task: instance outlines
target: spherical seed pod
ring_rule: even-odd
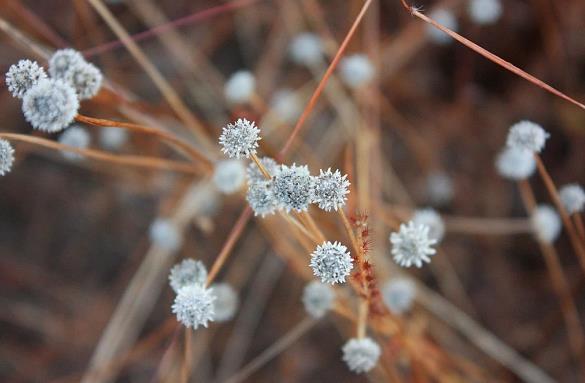
[[[37,130],[53,133],[63,130],[73,122],[74,118],[77,114],[79,107],[79,102],[74,89],[69,85],[61,80],[49,79],[40,79],[38,83],[30,88],[23,97],[22,110],[27,121]]]
[[[37,62],[29,60],[20,60],[18,63],[11,66],[6,74],[6,84],[13,97],[21,99],[23,98],[26,92],[40,81],[47,78],[47,76],[44,70]]]
[[[311,255],[310,267],[311,267],[315,276],[321,279],[321,282],[330,284],[343,283],[349,275],[353,267],[353,261],[350,254],[345,246],[337,242],[326,241],[315,249]]]
[[[182,261],[171,268],[169,275],[169,282],[172,289],[177,293],[183,287],[195,284],[204,285],[207,279],[207,269],[201,261],[189,258]]]
[[[368,337],[362,338],[353,338],[346,342],[342,349],[343,355],[343,360],[351,371],[359,374],[367,372],[375,367],[381,354],[381,348],[375,341]]]
[[[200,326],[207,327],[209,322],[214,320],[215,315],[214,310],[214,302],[216,298],[211,289],[205,288],[203,285],[193,284],[180,289],[176,297],[172,306],[172,311],[176,316],[178,321],[188,328],[196,329]]]
[[[305,310],[309,316],[315,319],[319,319],[325,316],[329,310],[333,307],[335,299],[335,293],[332,287],[326,284],[316,281],[312,281],[306,285],[303,291],[302,300]]]
[[[525,120],[517,123],[511,126],[507,138],[507,146],[513,148],[537,153],[541,152],[545,145],[546,140],[550,137],[550,134],[543,129],[540,125],[530,121]]]
[[[256,126],[254,122],[249,121],[245,119],[238,119],[236,122],[226,125],[223,129],[222,133],[219,138],[219,142],[222,147],[221,151],[229,157],[238,159],[243,158],[248,158],[253,154],[255,154],[258,147],[258,141],[261,139],[259,135],[260,131]]]
[[[429,233],[430,230],[428,226],[420,224],[415,224],[412,220],[406,224],[401,224],[398,232],[391,233],[390,240],[392,247],[391,252],[396,263],[403,267],[410,267],[413,265],[420,268],[424,262],[430,262],[430,257],[437,252],[432,246],[436,244],[436,240],[430,238]]]

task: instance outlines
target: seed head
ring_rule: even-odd
[[[71,75],[75,68],[86,62],[80,52],[70,48],[58,50],[49,58],[49,73],[53,79],[61,79],[67,81],[71,81]]]
[[[558,237],[561,231],[562,226],[560,218],[556,210],[552,207],[548,205],[538,205],[532,213],[531,218],[531,223],[534,234],[537,238],[539,240],[545,243],[552,244]]]
[[[524,120],[512,125],[507,136],[507,145],[508,147],[526,150],[532,152],[541,152],[545,145],[545,141],[549,138],[550,134],[544,130],[541,126],[533,122]]]
[[[510,147],[506,147],[501,151],[496,160],[496,168],[499,174],[503,177],[512,180],[523,180],[529,178],[534,172],[536,168],[536,162],[532,153],[527,150]]]
[[[451,202],[454,196],[454,186],[451,178],[448,174],[438,171],[429,174],[426,179],[426,190],[428,198],[431,204],[437,206],[442,206]]]
[[[261,181],[266,181],[266,177],[264,175],[258,167],[255,162],[251,162],[248,166],[246,171],[248,183],[250,184]],[[271,176],[274,177],[280,170],[280,165],[273,159],[269,157],[264,157],[260,159],[260,162]]]
[[[235,104],[243,103],[249,101],[255,91],[255,79],[253,74],[248,71],[240,70],[242,71],[235,72],[227,81],[224,88],[224,93],[228,102]]]
[[[235,158],[239,159],[244,157],[249,158],[251,154],[255,154],[258,147],[258,142],[261,138],[259,136],[260,130],[256,127],[255,123],[244,119],[239,119],[235,122],[231,123],[224,127],[219,139],[219,142],[222,147],[221,151],[231,158]]]
[[[259,216],[264,217],[275,212],[278,207],[278,203],[274,197],[272,185],[272,181],[263,180],[250,183],[246,197],[247,200],[254,212],[255,216]]]
[[[13,97],[22,99],[27,91],[41,80],[48,78],[44,70],[37,62],[29,60],[20,60],[18,63],[11,66],[6,74],[6,84]]]
[[[79,102],[74,89],[69,85],[61,80],[51,79],[41,79],[24,94],[22,108],[26,120],[36,129],[50,133],[54,133],[62,130],[72,122],[79,108]]]
[[[71,126],[62,133],[59,138],[59,143],[78,149],[85,149],[90,145],[91,138],[88,132],[83,128],[79,126]],[[70,160],[78,160],[84,157],[77,153],[66,151],[61,151],[64,157]]]
[[[128,130],[112,127],[105,127],[100,130],[99,140],[101,145],[105,148],[109,150],[118,150],[124,146],[128,139]]]
[[[375,73],[375,69],[369,58],[364,54],[356,54],[343,58],[340,64],[340,72],[341,78],[345,84],[351,88],[358,88],[363,86],[370,82],[374,77]]]
[[[350,273],[353,267],[353,261],[346,247],[337,242],[332,243],[327,241],[317,247],[311,255],[310,265],[313,270],[314,275],[320,278],[322,282],[332,284],[345,282],[346,278]]]
[[[177,293],[178,293],[180,289],[187,286],[196,284],[201,285],[205,285],[207,278],[207,270],[203,263],[200,261],[189,258],[182,261],[171,268],[169,276],[170,287]]]
[[[396,263],[403,267],[411,267],[413,264],[420,268],[424,262],[430,262],[430,256],[434,255],[436,251],[432,246],[436,244],[436,240],[430,238],[429,233],[430,230],[428,226],[411,221],[406,224],[401,224],[398,232],[391,233],[390,240],[392,247],[391,252]]]
[[[439,213],[435,210],[431,208],[416,210],[412,218],[413,222],[418,225],[425,225],[429,227],[429,238],[435,240],[438,244],[443,239],[445,232],[445,226],[444,222]]]
[[[310,204],[314,198],[314,178],[310,174],[307,166],[297,166],[294,164],[291,166],[281,165],[280,170],[273,178],[273,193],[280,207],[284,209],[288,212],[294,210],[298,212],[307,211]]]
[[[582,187],[578,184],[567,184],[562,187],[559,192],[559,196],[565,208],[569,214],[573,214],[578,213],[583,211],[585,206],[585,193]]]
[[[188,328],[196,329],[200,326],[207,327],[209,321],[214,321],[214,302],[216,298],[211,289],[206,288],[202,285],[194,284],[183,287],[179,290],[172,306],[172,311],[176,316],[178,321]]]
[[[351,371],[359,374],[369,371],[376,366],[378,360],[381,354],[381,349],[378,344],[369,337],[363,338],[353,338],[346,342],[342,349],[343,353],[343,360],[347,365]]]
[[[347,179],[347,175],[343,175],[337,170],[333,173],[330,168],[326,171],[320,170],[319,176],[315,177],[314,196],[313,202],[317,203],[320,208],[326,211],[337,210],[345,205],[347,198],[346,196],[349,192],[349,187],[350,183]]]
[[[457,32],[458,28],[458,22],[455,16],[451,11],[444,9],[438,9],[430,14],[430,18],[434,20],[438,23],[444,26],[453,31]],[[437,28],[432,25],[427,25],[427,33],[431,41],[437,44],[444,45],[449,43],[453,40],[449,35]]]
[[[181,247],[183,240],[182,235],[176,225],[167,219],[159,218],[154,221],[151,225],[149,235],[150,233],[150,239],[152,243],[162,249],[172,252],[176,251]]]
[[[323,44],[319,36],[313,33],[306,32],[298,34],[291,42],[289,48],[292,61],[299,65],[302,65],[310,67],[317,65],[323,60]]]
[[[302,112],[302,106],[297,95],[289,89],[281,89],[274,94],[271,100],[270,106],[277,118],[281,121],[287,124],[293,124]]]
[[[306,285],[303,291],[302,301],[306,312],[310,316],[315,319],[319,319],[326,315],[329,310],[333,307],[335,298],[335,292],[329,285],[321,283],[317,281],[312,281]]]
[[[14,160],[14,150],[11,144],[7,141],[3,139],[0,139],[0,176],[3,176],[10,172],[12,168]]]
[[[470,17],[472,21],[479,25],[486,25],[493,24],[497,22],[501,16],[502,12],[502,6],[500,0],[470,0],[467,10]]]
[[[213,176],[213,181],[216,187],[222,192],[226,194],[230,194],[239,190],[245,181],[246,175],[246,169],[241,160],[223,160],[216,163]]]
[[[93,98],[100,90],[103,79],[103,77],[99,69],[91,63],[83,62],[75,66],[68,75],[68,80],[75,89],[80,100]]]
[[[234,317],[239,305],[239,299],[237,294],[233,288],[228,283],[216,283],[211,286],[212,293],[215,297],[214,306],[214,321],[221,322],[229,321]]]
[[[383,300],[389,309],[393,314],[400,315],[407,311],[411,308],[416,292],[416,286],[410,279],[400,278],[401,279],[396,279],[386,282],[382,287],[381,291]]]

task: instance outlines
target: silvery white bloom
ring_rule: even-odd
[[[416,286],[412,280],[405,278],[400,278],[398,279],[394,279],[387,282],[382,286],[381,292],[383,301],[393,314],[400,315],[411,309],[416,292]]]
[[[309,316],[315,319],[322,318],[333,307],[335,299],[335,293],[332,287],[326,284],[321,283],[317,281],[312,281],[306,285],[303,291],[302,300],[305,310]]]
[[[254,75],[248,71],[242,70],[236,72],[229,78],[224,87],[224,93],[228,102],[235,104],[247,102],[254,95],[256,85]]]
[[[169,281],[171,287],[177,294],[181,288],[194,284],[205,285],[207,278],[207,269],[201,261],[187,258],[172,267],[169,274]]]
[[[320,278],[322,282],[332,284],[345,282],[346,278],[350,273],[353,267],[353,261],[346,247],[338,242],[334,242],[326,241],[315,249],[311,255],[310,266],[313,270],[314,275]]]
[[[251,154],[255,154],[258,147],[258,141],[262,138],[259,136],[260,130],[256,127],[255,123],[246,119],[238,119],[235,123],[230,123],[225,127],[223,128],[222,133],[219,138],[219,142],[222,147],[221,151],[231,158],[235,158],[239,159],[244,157],[249,158]]]
[[[353,54],[342,59],[339,65],[340,73],[342,81],[348,86],[352,88],[358,88],[367,84],[374,78],[375,72],[375,68],[366,54]]]
[[[70,82],[72,70],[77,67],[86,62],[80,52],[70,48],[55,51],[49,60],[49,73],[53,79],[61,79]]]
[[[421,224],[415,224],[412,220],[405,224],[401,224],[398,232],[391,233],[390,240],[392,247],[391,252],[396,263],[403,267],[410,267],[414,265],[420,268],[424,262],[430,262],[430,256],[434,255],[436,251],[432,246],[436,244],[436,240],[430,238],[429,233],[429,227]]]
[[[499,174],[503,177],[512,180],[523,180],[529,178],[534,172],[536,168],[536,162],[532,152],[522,149],[506,147],[499,154],[496,160],[496,168]]]
[[[30,88],[38,83],[42,79],[46,79],[47,76],[44,70],[37,62],[29,60],[20,60],[17,64],[11,65],[5,77],[6,84],[13,97],[22,99],[24,95]]]
[[[541,152],[544,147],[546,141],[550,135],[539,125],[533,122],[524,120],[517,123],[511,126],[507,138],[507,146],[514,148],[527,150],[533,152]]]
[[[214,168],[213,181],[218,190],[226,194],[230,194],[235,192],[241,188],[245,181],[246,175],[246,169],[241,160],[224,160],[216,163]]]
[[[75,89],[80,100],[89,99],[95,96],[99,91],[102,85],[103,77],[99,69],[94,65],[83,61],[71,69],[66,78]]]
[[[501,16],[502,12],[502,5],[500,0],[469,0],[468,7],[468,13],[472,21],[480,25],[486,25],[493,24],[498,21]]]
[[[559,196],[565,208],[569,214],[573,214],[578,213],[583,211],[585,206],[585,193],[582,187],[578,184],[567,184],[562,187],[559,192]]]
[[[280,207],[284,209],[288,212],[292,210],[299,212],[307,210],[314,197],[314,179],[310,174],[307,166],[298,166],[294,164],[291,166],[281,165],[280,170],[273,178],[273,185],[272,187],[274,196],[278,202]]]
[[[27,121],[36,129],[51,133],[61,131],[71,123],[76,115],[79,108],[79,102],[74,89],[69,85],[61,80],[49,79],[42,79],[35,85],[30,88],[23,97],[22,110]]]
[[[11,144],[6,140],[0,138],[0,176],[4,176],[11,171],[14,161],[14,150]]]
[[[255,162],[250,162],[247,168],[246,172],[248,183],[250,184],[261,181],[266,181],[266,177],[264,175],[258,167]],[[273,177],[280,171],[280,165],[273,159],[269,157],[260,157],[260,162],[264,167],[269,174]]]
[[[278,203],[274,196],[272,186],[272,182],[267,180],[252,182],[249,185],[246,198],[251,207],[254,212],[255,216],[265,217],[267,215],[272,214],[278,209]]]
[[[431,208],[422,209],[416,210],[412,218],[413,222],[418,225],[421,224],[425,225],[429,227],[429,238],[435,240],[438,244],[443,239],[445,232],[445,225],[443,220],[440,214],[435,210]]]
[[[320,208],[326,211],[337,210],[345,205],[347,198],[346,196],[349,192],[349,187],[350,183],[347,179],[347,175],[343,175],[337,170],[333,173],[330,168],[326,171],[320,170],[319,176],[315,177],[314,194],[313,202],[317,203]]]
[[[176,316],[178,321],[188,328],[196,329],[200,326],[207,327],[209,321],[214,321],[214,302],[216,298],[211,289],[206,288],[201,285],[195,284],[184,287],[179,290],[172,306],[172,311]]]
[[[289,47],[291,58],[296,64],[303,65],[310,67],[319,64],[323,59],[323,44],[319,36],[310,32],[305,32],[297,35],[291,42]]]
[[[561,220],[556,210],[551,206],[543,204],[544,205],[538,205],[532,213],[530,219],[533,231],[537,239],[545,243],[552,244],[559,236],[562,227]]]
[[[223,322],[231,320],[234,316],[239,305],[239,299],[237,293],[232,287],[232,286],[226,283],[216,283],[211,286],[212,293],[216,298],[214,302],[214,321]]]
[[[291,124],[295,122],[297,118],[301,115],[303,107],[302,106],[297,95],[289,89],[281,89],[273,95],[270,105],[273,112],[279,120],[287,124]]]
[[[100,143],[103,147],[109,150],[119,150],[127,142],[128,138],[128,130],[114,127],[105,127],[100,130],[99,138]]]
[[[445,27],[457,33],[458,27],[458,22],[455,16],[451,11],[444,9],[438,9],[431,13],[429,17]],[[449,35],[437,28],[432,25],[426,25],[427,33],[430,39],[435,43],[443,45],[451,42],[453,40]]]
[[[149,233],[151,242],[160,248],[172,252],[177,250],[181,247],[183,240],[182,235],[176,225],[167,219],[158,218],[151,224]]]
[[[346,363],[350,370],[358,374],[370,371],[371,369],[375,367],[381,354],[381,349],[379,345],[369,337],[363,338],[353,338],[346,342],[342,349],[343,353],[343,361]]]
[[[91,138],[88,132],[83,128],[79,126],[71,126],[62,133],[59,138],[59,143],[78,149],[85,149],[90,145]],[[84,157],[83,155],[76,153],[63,150],[62,153],[64,157],[70,160],[78,160]]]
[[[426,190],[429,201],[432,205],[439,206],[445,205],[451,202],[454,196],[454,188],[452,180],[450,176],[443,172],[437,171],[428,175],[426,179]]]

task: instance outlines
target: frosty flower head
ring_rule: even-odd
[[[149,233],[151,242],[162,249],[169,251],[176,251],[181,247],[183,240],[181,233],[174,223],[166,219],[161,218],[157,219],[151,224]]]
[[[334,243],[327,241],[317,247],[311,255],[310,265],[313,270],[314,275],[321,279],[321,282],[331,284],[345,282],[347,276],[349,276],[353,266],[353,261],[346,247],[336,241]]]
[[[89,99],[95,96],[100,90],[103,79],[103,77],[99,69],[91,63],[83,62],[75,66],[68,75],[67,79],[75,89],[80,100]]]
[[[196,284],[201,285],[205,285],[207,278],[207,270],[202,262],[189,258],[182,261],[171,268],[169,276],[170,287],[177,293],[178,293],[180,289],[187,286]]]
[[[213,181],[216,187],[222,192],[226,194],[233,193],[240,189],[244,182],[246,177],[246,169],[243,163],[239,160],[225,160],[216,163],[213,176]]]
[[[214,302],[216,298],[211,289],[206,288],[201,285],[195,284],[184,287],[179,290],[172,306],[172,311],[176,316],[178,321],[188,328],[196,329],[200,326],[207,327],[209,321],[214,321]]]
[[[381,354],[381,349],[377,343],[367,336],[363,338],[353,338],[346,342],[342,349],[343,355],[343,360],[347,365],[350,370],[358,374],[370,371],[371,369],[375,367]]]
[[[443,239],[445,232],[445,226],[444,222],[439,213],[435,210],[431,208],[416,210],[412,218],[412,220],[415,224],[420,225],[420,224],[425,225],[429,227],[429,238],[434,240],[438,243]]]
[[[0,176],[4,176],[11,171],[14,160],[14,150],[11,144],[7,141],[3,139],[0,139]]]
[[[100,130],[99,139],[102,146],[107,149],[112,150],[118,150],[127,142],[128,138],[128,132],[126,129],[122,129],[113,127],[105,127]]]
[[[91,138],[88,132],[83,128],[79,126],[72,126],[67,129],[60,135],[59,140],[60,143],[77,149],[85,149],[90,145]],[[83,156],[77,153],[72,152],[68,151],[61,151],[64,157],[70,160],[80,160]]]
[[[299,212],[307,210],[314,197],[314,179],[310,174],[307,166],[297,166],[294,164],[291,166],[281,165],[280,170],[273,178],[273,193],[280,206],[288,212],[292,210]]]
[[[443,172],[437,171],[428,175],[426,179],[426,192],[429,199],[430,203],[437,206],[441,206],[449,203],[452,201],[454,194],[454,188],[452,180],[450,176]]]
[[[20,60],[18,63],[11,66],[6,74],[6,78],[5,78],[8,89],[14,97],[22,99],[27,91],[41,80],[48,78],[43,68],[36,62],[29,60]]]
[[[261,181],[266,181],[266,177],[264,175],[258,167],[255,162],[251,162],[248,166],[246,172],[248,183],[250,184]],[[264,157],[260,159],[260,162],[271,176],[277,175],[280,170],[280,165],[273,159],[269,157]]]
[[[436,240],[430,238],[429,233],[430,227],[410,221],[406,224],[401,224],[398,232],[391,233],[390,240],[392,247],[391,252],[396,263],[403,267],[410,267],[414,265],[420,268],[424,262],[430,262],[430,256],[434,255],[436,251],[432,246],[436,244]]]
[[[510,147],[505,147],[500,153],[497,158],[495,163],[498,173],[503,177],[512,180],[523,180],[529,178],[534,172],[536,168],[536,162],[532,153],[532,152],[522,149]]]
[[[256,126],[254,122],[249,121],[246,119],[238,119],[236,122],[228,124],[223,130],[219,138],[219,142],[222,147],[221,151],[231,158],[249,158],[251,154],[255,154],[258,147],[258,142],[261,138],[259,135],[260,131]]]
[[[297,35],[291,42],[289,47],[291,59],[297,64],[310,67],[319,64],[323,57],[323,45],[320,37],[313,33],[306,32]]]
[[[58,50],[53,54],[49,60],[49,72],[52,78],[65,80],[66,81],[70,81],[72,71],[85,62],[85,60],[80,52],[70,48]]]
[[[502,13],[502,9],[501,0],[470,0],[468,4],[468,13],[472,21],[479,25],[487,25],[496,23],[499,19]]]
[[[321,283],[317,281],[313,281],[306,285],[303,291],[302,300],[305,310],[309,316],[315,319],[321,318],[334,306],[335,294],[333,288],[326,284]]]
[[[416,292],[416,286],[412,280],[404,278],[387,281],[382,287],[381,292],[383,301],[393,314],[400,315],[407,311],[411,308]]]
[[[521,121],[511,126],[507,138],[507,145],[508,147],[526,150],[532,152],[541,152],[544,147],[546,141],[550,135],[539,125],[533,122],[524,120],[526,121]]]
[[[580,185],[576,184],[567,184],[560,189],[559,194],[561,200],[563,205],[569,214],[573,214],[578,213],[583,211],[585,206],[585,193],[583,189]]]
[[[272,110],[278,119],[284,123],[291,124],[299,117],[302,112],[302,106],[296,94],[292,91],[288,89],[281,89],[273,95],[270,105]]]
[[[264,217],[275,212],[278,207],[278,203],[274,196],[271,181],[263,180],[250,183],[247,193],[246,198],[251,207],[254,212],[255,216],[259,216]]]
[[[214,321],[223,322],[231,320],[234,316],[237,310],[239,303],[239,299],[237,294],[233,288],[228,283],[216,283],[211,286],[212,293],[215,297],[214,306]]]
[[[438,23],[455,32],[457,32],[458,28],[458,24],[457,20],[455,16],[451,11],[443,9],[438,9],[430,14],[429,17],[434,20]],[[452,39],[449,35],[437,28],[432,25],[427,25],[427,33],[432,42],[442,45],[452,42]]]
[[[330,168],[326,171],[320,170],[319,176],[315,177],[314,194],[313,202],[317,203],[320,208],[326,211],[337,210],[345,205],[347,198],[346,196],[349,192],[349,187],[350,183],[347,179],[347,175],[342,176],[338,169],[333,173]]]
[[[76,115],[79,108],[79,102],[74,89],[69,85],[61,80],[49,79],[41,79],[24,94],[22,108],[26,120],[36,129],[51,133],[61,131],[71,123]]]
[[[248,71],[241,70],[234,73],[225,84],[224,91],[225,96],[228,102],[235,104],[247,102],[253,95],[255,91],[255,79],[252,73]]]
[[[346,85],[352,88],[358,88],[365,85],[371,81],[375,74],[375,69],[369,58],[364,54],[354,54],[342,59],[340,63],[340,72],[341,78]]]
[[[560,218],[556,210],[551,206],[543,204],[536,207],[532,213],[530,219],[533,231],[538,240],[550,244],[554,242],[559,236],[562,227]]]

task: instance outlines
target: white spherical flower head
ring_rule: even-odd
[[[420,268],[424,262],[430,262],[430,256],[434,255],[436,251],[432,246],[436,244],[436,240],[430,238],[429,233],[430,230],[428,226],[414,223],[412,220],[405,224],[401,224],[398,232],[391,233],[390,240],[392,247],[391,252],[396,263],[403,267],[410,267],[413,265]]]
[[[105,148],[109,150],[119,150],[124,146],[128,139],[128,130],[114,127],[105,127],[100,130],[99,139],[101,145]]]
[[[327,241],[317,247],[311,255],[310,267],[312,268],[314,275],[321,279],[321,282],[330,284],[339,283],[343,283],[349,275],[353,267],[353,261],[350,254],[345,246],[337,242],[334,243]]]
[[[583,189],[580,185],[576,184],[569,184],[562,187],[559,192],[559,195],[563,205],[569,214],[573,214],[578,213],[583,211],[585,206],[585,193]]]
[[[330,168],[326,171],[320,170],[319,176],[315,177],[314,194],[313,202],[317,203],[320,208],[326,211],[337,210],[345,205],[347,198],[346,196],[349,192],[350,183],[347,179],[347,175],[342,176],[338,169],[333,173]]]
[[[20,60],[18,63],[11,66],[6,74],[5,80],[9,91],[16,98],[22,99],[27,91],[41,80],[48,78],[43,68],[36,62],[29,60]]]
[[[36,129],[50,133],[54,133],[62,130],[68,126],[73,120],[77,113],[79,108],[79,102],[74,89],[68,84],[60,80],[50,79],[42,79],[35,85],[30,88],[25,94],[23,98],[22,109],[26,120]]]
[[[225,96],[228,102],[236,104],[247,102],[252,96],[254,94],[256,85],[254,76],[251,72],[242,70],[234,73],[225,84],[224,91]]]
[[[247,168],[246,172],[248,183],[251,184],[257,182],[267,181],[264,175],[258,167],[255,162],[250,162]],[[273,177],[279,173],[280,169],[280,165],[273,159],[269,157],[260,157],[260,162],[271,176]]]
[[[335,293],[332,287],[326,284],[321,283],[317,281],[313,281],[306,285],[303,291],[302,300],[305,310],[309,316],[315,319],[319,319],[325,316],[329,310],[333,307],[335,299]]]
[[[302,112],[302,106],[296,94],[292,91],[288,89],[283,89],[276,92],[272,97],[270,105],[277,118],[284,123],[291,124],[295,122]]]
[[[263,180],[265,181],[258,181],[249,184],[249,187],[247,193],[246,198],[255,215],[263,217],[270,214],[274,214],[278,207],[278,203],[274,196],[271,181]]]
[[[216,283],[211,286],[212,293],[216,298],[214,302],[214,321],[221,322],[229,321],[234,317],[239,305],[239,299],[235,290],[228,283]]]
[[[207,327],[209,321],[214,321],[214,302],[216,298],[213,293],[212,289],[208,289],[201,285],[194,284],[184,287],[179,290],[172,306],[172,311],[176,316],[178,321],[188,328],[196,329],[200,326]]]
[[[181,247],[183,240],[182,236],[176,225],[167,219],[161,218],[157,219],[151,224],[149,232],[151,242],[160,248],[169,251],[176,251]]]
[[[72,126],[67,129],[60,135],[59,140],[60,143],[77,149],[85,149],[89,146],[91,139],[90,135],[84,128],[77,126]],[[84,157],[80,154],[68,151],[61,151],[64,157],[70,160],[78,160]]]
[[[91,63],[83,62],[72,68],[68,76],[68,80],[75,89],[80,100],[93,98],[99,91],[103,80],[103,77],[99,69]]]
[[[4,176],[11,171],[14,161],[14,150],[11,144],[7,141],[3,139],[0,139],[0,176]]]
[[[323,59],[323,44],[321,39],[318,35],[309,32],[305,32],[294,37],[290,44],[289,50],[292,61],[300,65],[304,65],[310,67],[319,64]]]
[[[526,121],[521,121],[511,126],[507,138],[507,145],[508,147],[526,150],[532,152],[541,152],[544,147],[546,141],[550,135],[539,125],[533,122],[524,120]]]
[[[383,301],[393,314],[400,315],[410,310],[416,293],[416,286],[412,280],[404,278],[387,281],[382,287],[381,292]]]
[[[245,182],[246,174],[246,169],[241,160],[225,160],[224,161],[220,161],[215,165],[213,177],[213,181],[216,187],[222,192],[226,194],[230,194],[238,191]]]
[[[451,202],[454,196],[454,187],[453,182],[450,176],[443,172],[432,172],[426,179],[426,191],[430,203],[437,206],[445,205]]]
[[[346,342],[342,349],[343,355],[343,360],[351,371],[359,374],[367,372],[375,367],[381,354],[381,349],[379,345],[369,337],[362,338],[353,338]]]
[[[429,237],[434,240],[438,243],[443,239],[445,232],[445,226],[444,222],[439,213],[435,210],[431,208],[416,210],[412,218],[412,220],[415,224],[420,225],[420,224],[425,225],[429,227]]]
[[[562,224],[559,215],[555,209],[548,205],[538,205],[532,213],[530,219],[533,231],[537,239],[545,243],[552,244],[558,237],[562,228]]]
[[[343,58],[340,63],[340,73],[342,81],[348,86],[352,88],[358,88],[363,86],[370,82],[374,77],[375,73],[375,69],[369,58],[364,54],[356,54]]]
[[[468,13],[472,21],[479,25],[486,25],[493,24],[497,22],[501,16],[502,12],[502,5],[500,0],[470,0],[468,4]]]
[[[180,289],[187,286],[196,284],[201,285],[205,285],[207,278],[207,270],[203,263],[200,261],[188,258],[182,261],[171,268],[169,275],[169,282],[172,289],[177,293],[178,293]]]
[[[228,124],[223,130],[219,138],[219,142],[222,147],[221,151],[231,158],[249,158],[251,154],[255,154],[258,147],[258,141],[262,138],[259,136],[260,130],[256,126],[254,122],[249,121],[245,119],[238,119],[236,122]]]
[[[297,166],[294,164],[291,166],[281,165],[280,170],[273,178],[273,193],[280,207],[284,209],[288,212],[294,210],[298,212],[307,211],[310,204],[313,200],[314,196],[314,178],[310,174],[307,166]]]
[[[49,60],[49,73],[52,78],[65,80],[70,82],[72,71],[76,68],[86,62],[81,53],[71,48],[58,50],[53,54]]]
[[[504,178],[517,181],[529,178],[534,172],[536,168],[536,162],[532,152],[522,149],[507,147],[501,151],[496,159],[495,165],[498,172]]]
[[[438,9],[430,14],[429,17],[445,27],[457,33],[458,28],[458,24],[457,20],[455,16],[451,11],[443,9]],[[427,33],[431,41],[437,44],[444,45],[449,43],[453,40],[449,35],[437,28],[432,25],[427,25],[426,27]]]

